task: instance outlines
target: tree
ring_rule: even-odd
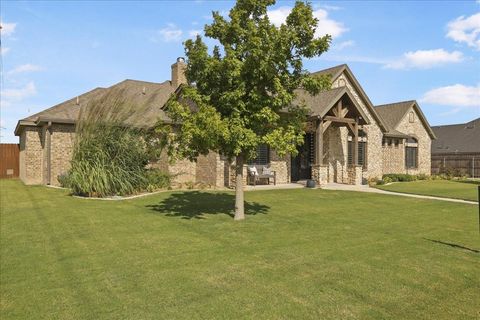
[[[169,156],[173,158],[187,158],[192,160],[211,151],[215,151],[235,161],[236,177],[235,220],[244,220],[243,175],[243,163],[255,157],[258,144],[267,144],[280,155],[296,154],[298,145],[303,143],[306,108],[301,105],[294,105],[295,90],[301,87],[313,95],[330,86],[329,79],[325,77],[313,77],[303,69],[302,59],[315,57],[328,50],[331,39],[329,35],[318,38],[314,36],[318,20],[313,17],[311,4],[298,1],[280,28],[271,23],[267,14],[267,7],[274,4],[275,0],[239,0],[229,12],[229,18],[225,18],[217,12],[213,12],[213,23],[204,27],[205,35],[219,43],[210,51],[200,35],[184,42],[187,61],[186,75],[189,85],[182,88],[177,95],[168,101],[166,111],[174,123],[181,124],[176,132],[165,132]],[[172,130],[164,126],[160,130]]]

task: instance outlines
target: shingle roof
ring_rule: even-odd
[[[435,139],[435,135],[430,126],[425,116],[415,100],[408,100],[410,101],[405,101],[387,104],[381,105],[376,106],[375,109],[379,115],[383,120],[387,127],[387,135],[405,134],[398,131],[396,129],[398,125],[410,108],[414,108],[428,133],[432,139]]]
[[[39,117],[70,121],[77,119],[81,108],[87,104],[91,100],[99,97],[105,92],[106,88],[97,88],[78,96],[78,105],[77,102],[77,97],[71,99],[63,102],[52,107],[27,117],[20,121],[28,121],[35,122]]]
[[[311,95],[306,91],[302,89],[295,90],[296,97],[292,104],[301,105],[303,104],[311,110],[311,115],[317,115],[323,117],[334,105],[339,100],[344,96],[347,95],[354,106],[363,119],[362,122],[369,123],[369,120],[347,87],[339,87],[320,92],[315,95]]]
[[[404,116],[408,110],[416,101],[406,101],[387,104],[375,106],[375,109],[382,118],[387,126],[388,131],[395,129]]]
[[[144,106],[142,109],[142,125],[146,126],[150,126],[154,124],[159,120],[168,120],[166,114],[161,109],[175,89],[168,80],[162,83],[157,83],[127,79],[108,88],[97,88],[93,90],[72,99],[70,99],[52,107],[20,120],[15,131],[17,135],[20,124],[33,124],[41,120],[46,121],[73,123],[77,121],[81,110],[87,107],[89,103],[98,99],[107,94],[111,94],[120,91],[124,98],[133,106]],[[132,117],[135,112],[131,109]]]
[[[332,79],[334,79],[338,77],[343,71],[347,66],[346,64],[342,64],[337,66],[336,66],[311,73],[311,75],[330,75]]]
[[[437,140],[432,141],[431,154],[459,152],[463,152],[480,153],[480,117],[467,123],[451,125],[435,126],[432,129],[437,137]]]

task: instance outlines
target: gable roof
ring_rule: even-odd
[[[170,81],[166,81],[162,83],[157,83],[127,79],[108,88],[97,88],[72,99],[70,99],[38,113],[34,114],[19,121],[15,130],[16,135],[20,135],[20,127],[23,125],[36,125],[41,122],[69,123],[74,124],[79,118],[80,112],[83,108],[87,107],[89,103],[96,100],[107,94],[113,94],[116,92],[121,92],[124,98],[129,101],[133,105],[145,105],[142,116],[143,126],[152,126],[159,118],[166,121],[169,119],[161,108],[165,103],[174,89]],[[135,110],[131,110],[132,116]]]
[[[467,123],[438,126],[431,127],[438,139],[432,141],[431,154],[440,153],[465,152],[480,153],[480,117]]]
[[[410,108],[414,109],[429,135],[432,139],[436,138],[434,133],[431,128],[425,116],[415,100],[408,100],[410,101],[405,101],[387,104],[381,105],[376,106],[375,108],[380,116],[384,119],[386,126],[387,124],[388,133],[398,132],[396,129],[400,122],[404,117]]]
[[[354,107],[358,112],[361,116],[366,124],[370,123],[368,118],[350,91],[347,87],[338,87],[332,89],[320,92],[318,94],[314,95],[309,94],[306,90],[300,89],[295,90],[296,97],[293,103],[296,104],[305,104],[311,111],[311,115],[319,116],[321,117],[325,116],[330,109],[344,96],[348,96],[353,103]]]
[[[365,101],[365,105],[383,132],[388,132],[387,128],[382,118],[378,114],[372,103],[353,73],[350,69],[347,64],[342,64],[337,66],[311,73],[314,75],[330,75],[332,82],[337,78],[344,72],[350,82],[351,82],[361,98]]]
[[[326,75],[330,75],[331,79],[333,80],[337,78],[343,71],[347,67],[349,67],[345,64],[341,64],[341,65],[336,66],[321,70],[311,73],[311,75],[319,75],[317,76]]]

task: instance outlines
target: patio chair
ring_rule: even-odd
[[[252,184],[252,182],[255,187],[257,183],[258,182],[263,179],[267,179],[268,184],[270,184],[270,179],[274,179],[273,180],[274,185],[276,185],[276,171],[272,170],[269,166],[263,165],[249,165],[247,168],[247,184]]]

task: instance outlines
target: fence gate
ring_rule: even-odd
[[[19,144],[0,144],[0,178],[15,178],[19,177]]]

